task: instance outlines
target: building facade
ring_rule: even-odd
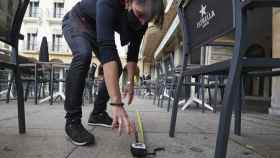
[[[30,3],[27,9],[23,22],[21,32],[25,36],[24,40],[19,42],[19,50],[20,54],[24,56],[33,58],[38,59],[38,57],[41,41],[43,37],[47,37],[49,53],[50,60],[60,61],[64,63],[70,63],[72,58],[71,50],[69,48],[63,36],[62,31],[62,20],[64,16],[79,0],[30,0]],[[122,61],[125,62],[127,48],[120,46],[119,36],[116,33],[116,44]],[[99,64],[98,60],[93,56],[92,62]]]
[[[30,3],[27,9],[23,22],[21,32],[25,36],[24,40],[19,42],[19,52],[24,56],[30,57],[38,59],[38,55],[42,38],[45,37],[47,38],[50,57],[50,60],[54,59],[59,60],[65,63],[69,63],[71,60],[71,54],[69,49],[63,37],[62,32],[62,19],[65,13],[72,8],[72,7],[78,0],[47,0],[49,1],[41,0],[30,0]]]
[[[43,37],[47,37],[49,52],[49,60],[64,63],[71,63],[72,58],[72,54],[67,43],[64,38],[62,32],[62,21],[65,14],[72,9],[75,4],[81,0],[30,0],[30,3],[25,14],[21,30],[21,32],[24,36],[24,40],[19,42],[19,51],[20,55],[38,60],[39,56],[40,45]],[[127,65],[126,64],[127,51],[128,47],[126,46],[121,46],[120,38],[118,33],[115,33],[115,41],[118,52],[123,66]],[[97,59],[93,53],[92,63],[96,63],[99,68],[100,63]],[[141,68],[142,66],[142,62],[138,62],[138,67]],[[120,82],[122,85],[122,81],[126,79],[123,78]],[[97,76],[97,70],[96,73]]]
[[[142,73],[148,73],[155,74],[155,61],[162,61],[163,57],[170,53],[172,53],[174,60],[174,65],[177,66],[182,64],[183,57],[182,46],[182,35],[179,25],[179,19],[176,13],[175,0],[170,0],[166,2],[168,7],[165,9],[165,22],[163,30],[157,30],[150,26],[148,32],[145,36],[141,49],[142,53],[143,63]],[[273,13],[271,8],[261,8],[249,12],[249,21],[248,25],[249,29],[248,34],[248,48],[251,46],[259,46],[264,50],[263,57],[280,57],[279,38],[280,33],[279,29],[280,21],[280,9],[273,9]],[[246,79],[246,100],[249,102],[245,102],[246,106],[244,108],[249,107],[246,105],[252,103],[250,102],[258,103],[255,108],[259,109],[263,112],[268,112],[271,114],[280,114],[280,102],[279,97],[280,93],[279,89],[280,81],[278,77],[268,78],[260,78],[256,77]],[[192,51],[198,51],[198,53],[192,53],[189,59],[189,64],[210,64],[228,59],[230,59],[232,55],[234,43],[234,35],[232,33],[216,40],[216,42],[222,42],[232,46],[227,47],[221,46],[208,46],[204,49],[200,48]],[[263,21],[260,23],[259,19]],[[151,75],[155,77],[157,75]]]

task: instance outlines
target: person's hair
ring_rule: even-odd
[[[149,1],[150,2],[146,4],[148,4],[150,8],[150,12],[151,18],[150,17],[149,22],[152,21],[155,25],[161,29],[163,25],[164,21],[164,14],[165,6],[163,0],[125,0],[128,2],[129,6],[131,5],[133,1],[135,1],[139,3],[145,4]]]

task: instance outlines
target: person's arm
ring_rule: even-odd
[[[128,62],[127,64],[128,80],[127,85],[124,96],[126,97],[127,95],[129,96],[128,101],[128,105],[130,105],[132,103],[134,95],[134,76],[136,71],[137,65],[137,63],[135,62]]]
[[[118,66],[116,61],[110,61],[112,62],[108,62],[103,65],[104,75],[105,80],[107,88],[109,95],[111,98],[111,102],[114,103],[122,103],[122,100],[119,85],[119,79],[118,75],[119,73]]]
[[[113,28],[115,19],[117,18],[116,15],[118,11],[113,1],[109,0],[98,0],[96,8],[96,23],[97,39],[99,46],[100,59],[103,66],[104,74],[104,78],[109,95],[111,99],[111,103],[117,104],[121,104],[122,102],[119,85],[119,75],[117,61],[118,57],[117,53],[118,53],[115,45],[114,34],[114,30]],[[119,127],[119,132],[121,135],[122,128],[126,127],[128,133],[130,134],[130,124],[127,113],[123,107],[124,106],[112,106],[112,116],[113,120],[112,127],[115,128]]]
[[[134,96],[134,76],[137,68],[137,64],[138,60],[139,50],[143,36],[144,32],[145,32],[146,28],[143,30],[141,30],[141,32],[136,33],[133,40],[131,42],[128,49],[127,58],[127,67],[128,77],[128,81],[124,96],[126,97],[128,94],[128,104],[131,104],[133,100]]]

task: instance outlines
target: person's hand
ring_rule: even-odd
[[[132,102],[134,97],[134,81],[130,81],[132,82],[128,82],[126,87],[124,91],[124,97],[125,99],[128,95],[128,104],[129,106]]]
[[[123,128],[125,128],[127,133],[129,134],[127,135],[131,135],[133,131],[133,130],[130,123],[127,112],[126,111],[124,108],[125,107],[117,106],[113,106],[112,109],[112,115],[113,119],[112,128],[114,129],[118,129],[118,131],[119,137],[122,133]]]

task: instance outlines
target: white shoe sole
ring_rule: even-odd
[[[85,146],[89,144],[93,144],[89,142],[84,142],[80,143],[82,142],[77,142],[73,140],[67,135],[66,134],[66,138],[73,144],[79,146]]]
[[[88,123],[88,125],[93,126],[99,126],[103,127],[112,128],[112,125],[109,125],[97,123]]]
[[[88,144],[88,142],[80,143],[70,139],[71,143],[73,143],[75,145],[80,146],[84,146]]]

